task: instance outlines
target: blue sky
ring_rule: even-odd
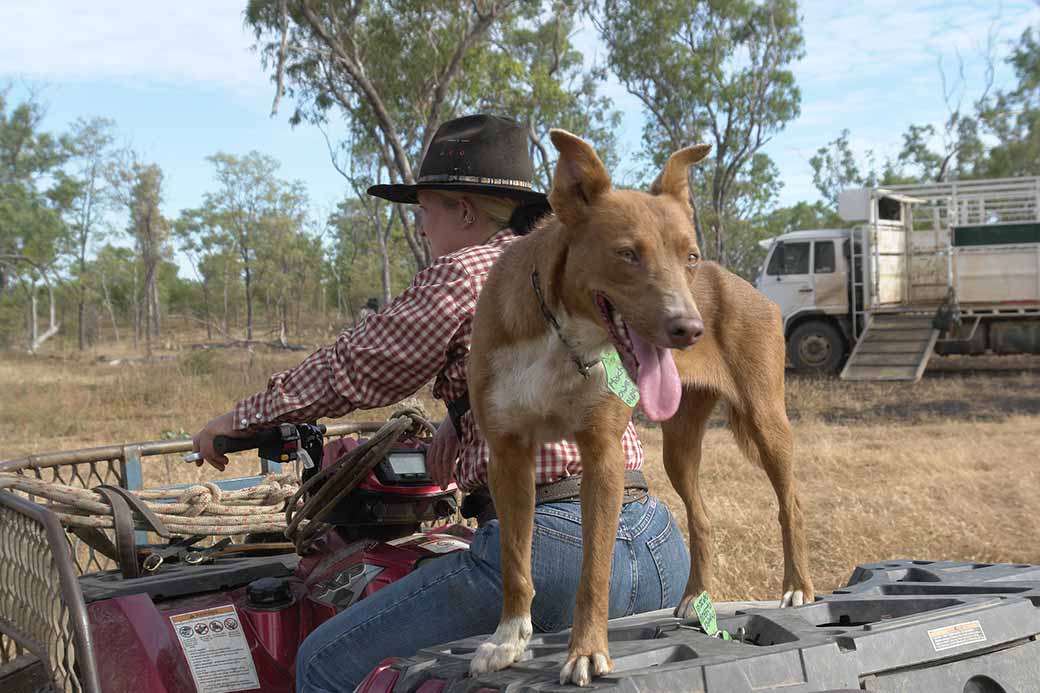
[[[252,47],[252,37],[242,26],[242,3],[225,0],[179,0],[175,3],[75,2],[64,0],[5,0],[0,5],[0,84],[13,83],[15,99],[34,89],[48,108],[45,128],[63,132],[76,117],[99,115],[116,120],[119,138],[165,170],[167,189],[164,213],[173,218],[183,208],[199,205],[203,192],[212,189],[212,166],[204,159],[218,150],[240,155],[256,148],[281,161],[283,178],[304,180],[317,215],[329,210],[344,193],[343,180],[330,165],[325,140],[319,131],[309,126],[289,127],[287,119],[292,105],[284,102],[279,116],[269,117],[273,88]],[[808,160],[817,149],[849,128],[855,151],[874,150],[880,159],[899,150],[902,134],[910,123],[941,123],[947,112],[940,75],[940,61],[954,95],[970,105],[982,89],[986,39],[992,30],[999,59],[1028,26],[1040,26],[1040,5],[1034,0],[943,1],[877,0],[868,2],[812,0],[801,4],[807,56],[793,68],[803,96],[800,117],[775,137],[766,150],[779,165],[784,184],[779,204],[817,199]],[[621,178],[634,166],[643,118],[637,101],[614,82],[602,87],[623,113]],[[590,28],[575,37],[590,59],[603,58]],[[997,60],[996,87],[1010,85],[1013,76],[1009,66]],[[964,80],[958,80],[958,57],[964,61]]]

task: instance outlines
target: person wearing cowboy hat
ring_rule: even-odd
[[[435,258],[395,300],[292,369],[272,376],[265,391],[239,401],[234,409],[212,420],[194,437],[194,448],[206,460],[222,471],[228,460],[212,448],[214,435],[241,435],[282,422],[302,422],[395,404],[434,380],[433,395],[446,403],[450,416],[439,426],[426,459],[430,474],[443,488],[453,479],[472,498],[486,498],[488,449],[468,410],[466,367],[472,321],[479,292],[490,267],[508,245],[550,211],[545,194],[533,189],[533,168],[526,129],[511,119],[475,114],[446,122],[439,127],[424,157],[415,184],[375,185],[367,193],[395,202],[420,206],[421,227]],[[422,563],[415,571],[347,608],[315,630],[300,647],[296,661],[297,693],[353,690],[385,656],[408,656],[423,647],[496,630],[502,597],[497,519],[480,525],[468,551],[457,551]],[[686,584],[689,562],[685,540],[664,505],[648,495],[623,507],[614,554],[610,617],[675,606]],[[532,562],[536,593],[531,617],[537,630],[552,631],[570,627],[581,562],[581,510],[577,499],[540,504],[536,510]],[[561,441],[541,447],[535,461],[538,484],[548,484],[582,472],[576,445]],[[644,456],[632,424],[623,437],[628,469],[639,470]]]

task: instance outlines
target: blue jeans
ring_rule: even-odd
[[[352,691],[379,662],[389,656],[409,656],[420,648],[495,631],[502,606],[499,530],[497,519],[478,529],[469,551],[456,552],[423,563],[417,570],[354,605],[317,628],[301,646],[296,659],[296,689],[298,693]],[[651,496],[623,506],[614,550],[610,584],[610,618],[678,605],[683,593],[689,572],[689,556],[684,538],[665,506]],[[546,503],[536,507],[531,567],[536,593],[532,606],[532,622],[536,631],[549,632],[570,628],[581,565],[581,508],[577,502]]]

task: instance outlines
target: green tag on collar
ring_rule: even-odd
[[[693,602],[694,609],[698,616],[701,627],[705,634],[711,637],[719,637],[725,640],[732,640],[730,634],[726,631],[720,631],[717,624],[717,614],[710,598],[707,592],[702,592]]]
[[[605,369],[607,389],[616,395],[629,407],[635,407],[639,401],[639,390],[628,374],[615,347],[611,346],[602,354],[601,361]]]

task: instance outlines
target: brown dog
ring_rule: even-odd
[[[586,378],[576,363],[592,363],[613,345],[640,393],[640,404],[649,418],[663,422],[665,468],[686,507],[691,547],[690,577],[676,615],[686,616],[693,598],[709,586],[711,567],[710,529],[697,479],[707,417],[720,397],[729,403],[731,427],[745,455],[764,468],[778,496],[785,558],[783,606],[813,600],[802,517],[792,475],[792,438],[784,401],[784,341],[778,308],[742,280],[713,263],[700,263],[687,188],[687,167],[705,157],[711,147],[699,145],[674,153],[648,193],[613,189],[603,164],[587,142],[556,129],[550,136],[560,154],[549,199],[557,217],[505,250],[488,275],[477,306],[469,364],[469,391],[474,416],[490,447],[489,483],[500,523],[504,603],[497,632],[479,648],[470,666],[473,673],[503,669],[519,659],[531,635],[531,552],[535,490],[534,457],[538,444],[563,438],[577,442],[582,460],[583,561],[569,654],[559,680],[584,685],[613,669],[607,646],[608,591],[614,540],[622,497],[624,460],[620,440],[633,410],[605,388],[604,367],[594,366]],[[558,332],[542,313],[541,300],[559,323]]]

